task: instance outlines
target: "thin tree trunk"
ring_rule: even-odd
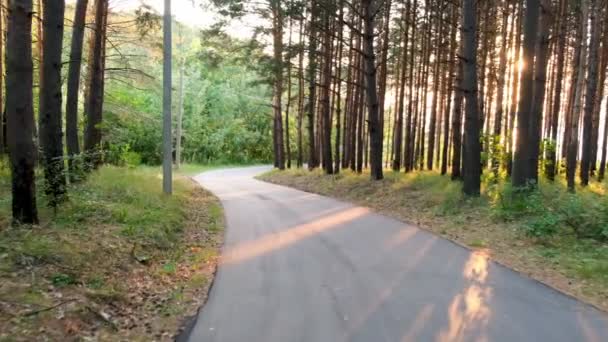
[[[334,172],[339,174],[341,162],[340,144],[341,142],[341,109],[342,111],[341,102],[342,97],[341,94],[341,77],[342,67],[343,45],[343,23],[344,19],[343,10],[344,5],[342,0],[339,0],[339,22],[336,24],[339,26],[338,39],[337,71],[335,89],[337,94],[336,117],[336,128],[335,149]]]
[[[291,56],[287,61],[287,100],[285,114],[285,134],[284,134],[286,153],[286,164],[287,168],[291,168],[291,148],[290,143],[289,120],[289,116],[291,105],[292,98],[291,97],[292,84],[291,77]],[[288,46],[288,50],[292,45],[292,20],[290,16],[289,21],[289,27]]]
[[[583,132],[582,153],[580,173],[581,185],[586,186],[589,182],[589,174],[590,164],[596,162],[591,160],[593,121],[593,113],[597,89],[599,56],[600,34],[600,24],[596,12],[600,9],[597,5],[597,0],[590,0],[589,5],[590,29],[591,27],[590,36],[589,59],[587,73],[588,80],[585,95],[585,100],[583,122]]]
[[[575,51],[580,54],[578,60],[576,80],[574,95],[574,102],[572,110],[569,143],[567,149],[567,178],[568,188],[571,192],[575,192],[575,177],[578,149],[579,123],[579,119],[582,107],[582,95],[585,76],[586,60],[586,52],[587,48],[586,43],[587,38],[588,6],[588,0],[582,0],[581,6],[580,29],[580,36],[578,40],[578,46]]]
[[[559,18],[560,22],[557,38],[558,40],[557,44],[556,69],[555,91],[553,95],[553,103],[551,123],[551,131],[550,136],[551,146],[549,146],[546,167],[546,177],[550,180],[554,180],[557,169],[557,139],[559,120],[559,116],[561,104],[562,92],[562,88],[564,69],[567,28],[567,21],[566,17],[569,0],[560,0],[560,14]]]
[[[276,127],[275,133],[276,135],[276,165],[281,170],[285,169],[285,150],[283,136],[282,102],[283,84],[283,67],[284,63],[283,58],[283,15],[280,0],[272,1],[273,39],[274,76],[273,85],[273,108]]]
[[[96,12],[95,17],[95,27],[91,43],[91,52],[89,60],[89,74],[88,97],[85,102],[85,111],[87,119],[84,135],[84,149],[86,153],[87,168],[100,166],[101,161],[101,142],[102,134],[100,126],[102,122],[103,104],[103,87],[104,79],[103,58],[104,54],[103,50],[104,44],[104,19],[106,15],[105,11],[107,7],[107,0],[96,0],[95,3]]]
[[[305,85],[304,76],[304,68],[303,64],[304,54],[304,17],[303,15],[300,21],[299,40],[299,47],[300,47],[298,63],[298,106],[297,129],[297,159],[296,163],[298,168],[301,168],[303,165],[303,136],[302,127],[304,111],[304,89]]]
[[[317,5],[316,0],[312,0],[311,5],[311,14],[308,47],[308,68],[309,96],[306,110],[308,119],[308,128],[309,150],[308,168],[311,169],[318,167],[318,159],[316,154],[315,133],[315,120],[316,84],[316,54],[317,46],[316,29]]]
[[[450,137],[450,115],[452,100],[452,95],[456,87],[454,87],[454,71],[456,63],[455,58],[456,58],[455,54],[457,45],[456,39],[458,16],[458,5],[452,5],[451,22],[450,45],[448,74],[447,85],[447,103],[444,114],[443,141],[441,167],[441,174],[443,175],[447,174]]]
[[[608,146],[608,101],[606,101],[604,124],[604,135],[602,149],[602,155],[599,172],[598,175],[598,181],[603,181],[605,174],[606,164],[607,160]]]
[[[332,56],[330,15],[325,11],[323,18],[324,23],[323,42],[323,59],[322,77],[321,99],[322,139],[322,165],[326,174],[333,174],[333,168],[331,140],[331,127],[332,125],[330,117],[331,110],[330,103],[330,95],[332,68]]]
[[[182,58],[180,67],[179,72],[179,95],[177,115],[176,122],[176,134],[175,161],[176,169],[179,169],[181,165],[182,157],[181,158],[182,150],[181,144],[182,136],[182,130],[183,126],[182,123],[183,119],[184,101],[184,59]]]
[[[84,32],[88,0],[78,0],[76,4],[73,26],[68,75],[67,83],[66,106],[66,140],[70,181],[76,181],[77,167],[76,162],[74,159],[80,152],[78,132],[78,97],[80,85],[80,75],[82,63]]]
[[[414,67],[416,40],[417,14],[418,0],[414,0],[414,4],[411,13],[411,20],[409,23],[412,28],[412,34],[409,40],[411,45],[410,50],[409,76],[408,95],[408,111],[406,123],[404,155],[403,161],[404,161],[405,172],[411,171],[413,166],[413,151],[415,131],[413,125],[415,125],[415,120],[413,120],[414,110],[415,85],[414,72]],[[405,47],[407,50],[407,45]]]
[[[522,47],[521,40],[521,24],[523,17],[523,3],[520,2],[518,6],[517,19],[515,37],[515,46],[512,48],[515,52],[515,56],[513,60],[513,81],[511,95],[511,100],[509,112],[509,121],[507,129],[507,135],[505,144],[507,153],[507,163],[506,167],[508,175],[511,176],[513,160],[513,144],[515,121],[518,108],[518,95],[521,72],[519,64],[519,57],[521,54]]]

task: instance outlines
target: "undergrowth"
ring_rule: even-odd
[[[146,340],[155,334],[155,340],[171,340],[184,316],[194,314],[203,299],[215,266],[223,225],[222,211],[218,201],[187,178],[176,175],[172,197],[161,192],[161,175],[158,168],[105,166],[87,176],[85,181],[69,186],[69,200],[55,210],[48,208],[39,187],[38,205],[40,213],[40,226],[10,226],[10,188],[8,171],[0,165],[0,275],[0,337],[26,341],[45,340],[69,340],[76,336],[106,340]],[[46,332],[37,335],[40,328]]]

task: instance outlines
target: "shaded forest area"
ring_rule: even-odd
[[[468,196],[480,196],[483,178],[489,185],[508,181],[514,196],[529,196],[542,181],[565,182],[570,193],[587,188],[594,182],[602,182],[605,174],[607,146],[605,79],[608,64],[607,3],[601,0],[518,1],[500,0],[469,1],[423,0],[401,1],[317,1],[270,2],[266,9],[272,23],[274,62],[273,90],[275,166],[282,170],[294,159],[298,167],[306,163],[309,169],[320,167],[329,175],[346,168],[359,173],[368,168],[372,180],[383,179],[384,168],[405,172],[435,170],[462,184],[462,191]],[[599,223],[593,229],[574,227],[578,235],[604,241],[608,235]],[[247,2],[221,2],[233,15],[260,10]],[[289,124],[289,114],[297,117],[296,151],[291,148],[291,135],[284,133]]]
[[[320,166],[330,175],[346,167],[358,172],[368,166],[374,179],[382,179],[382,166],[390,166],[394,171],[438,170],[464,182],[464,193],[478,195],[482,172],[493,172],[497,178],[508,176],[515,187],[535,186],[541,172],[546,178],[567,177],[569,190],[575,191],[575,181],[586,187],[591,179],[601,181],[605,175],[606,153],[603,101],[608,50],[605,0],[571,1],[471,1],[417,0],[413,1],[323,1],[274,3],[273,19],[275,62],[275,164],[280,168],[292,158],[313,168]],[[283,136],[283,115],[294,109],[299,121],[307,121],[306,147],[299,137],[297,151],[292,154]],[[297,55],[286,53],[295,47],[299,47]],[[291,38],[285,48],[283,40],[286,34]],[[286,104],[282,103],[285,86],[287,90]],[[298,42],[291,37],[294,32],[299,33]]]

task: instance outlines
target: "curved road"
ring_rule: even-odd
[[[197,181],[220,198],[225,209],[227,228],[222,260],[209,299],[186,338],[190,341],[231,342],[438,341],[608,341],[608,315],[508,269],[488,261],[485,255],[473,252],[413,226],[337,200],[255,180],[254,175],[269,169],[263,166],[207,172],[196,177]]]

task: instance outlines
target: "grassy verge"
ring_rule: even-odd
[[[132,341],[171,340],[187,317],[193,315],[204,300],[214,272],[223,229],[223,214],[217,199],[184,176],[176,177],[173,196],[168,197],[161,194],[161,178],[158,170],[150,168],[120,168],[107,166],[91,174],[85,182],[71,186],[69,193],[70,199],[55,212],[44,207],[44,198],[40,198],[41,225],[29,228],[9,226],[10,195],[7,171],[0,175],[0,281],[0,341],[77,340],[85,338],[108,341],[128,340]]]
[[[293,187],[310,192],[331,196],[369,207],[383,213],[414,224],[474,249],[486,248],[495,260],[543,282],[608,311],[608,246],[604,234],[608,232],[608,202],[605,185],[596,183],[589,188],[579,189],[576,195],[569,194],[562,183],[541,183],[538,190],[524,195],[519,194],[503,182],[495,183],[488,179],[484,180],[482,196],[476,199],[465,199],[460,192],[461,184],[435,172],[420,172],[408,174],[387,172],[385,180],[375,182],[369,181],[369,174],[358,175],[348,171],[335,175],[324,175],[321,171],[291,170],[281,172],[275,170],[260,176],[262,180]]]

